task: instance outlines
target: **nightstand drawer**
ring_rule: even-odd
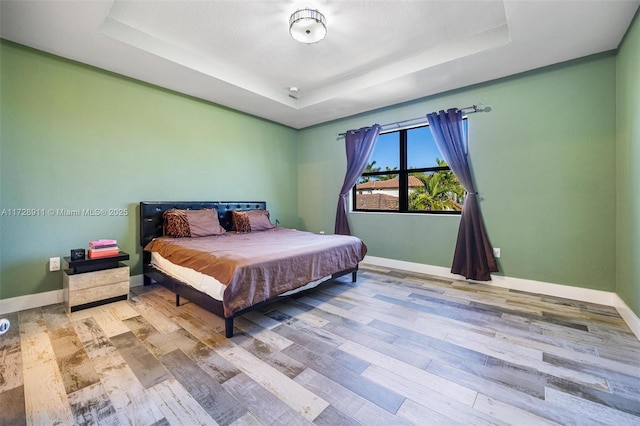
[[[86,273],[67,275],[65,272],[64,276],[64,280],[67,281],[68,288],[71,292],[85,289],[89,289],[110,284],[122,282],[124,281],[129,282],[129,267],[127,266],[117,268]]]
[[[129,286],[129,279],[125,281],[104,285],[72,291],[69,291],[68,296],[68,310],[70,310],[77,306],[110,299],[115,297],[128,295],[130,287]]]

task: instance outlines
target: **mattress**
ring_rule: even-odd
[[[151,263],[155,268],[168,275],[202,292],[219,301],[223,301],[223,294],[226,286],[213,277],[202,273],[190,268],[184,267],[170,262],[157,252],[151,252]]]

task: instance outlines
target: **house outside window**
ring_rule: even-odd
[[[383,133],[379,135],[374,150],[362,175],[353,189],[353,211],[376,212],[460,214],[464,197],[466,193],[444,160],[436,145],[429,128],[423,126]]]

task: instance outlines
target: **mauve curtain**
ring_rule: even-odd
[[[351,235],[347,218],[348,206],[348,193],[361,175],[373,150],[377,137],[380,132],[380,127],[377,123],[372,126],[363,128],[356,130],[350,130],[345,133],[345,142],[347,162],[347,169],[343,185],[339,195],[337,209],[334,234]]]
[[[468,279],[487,281],[491,280],[490,272],[498,272],[497,264],[485,230],[479,205],[477,193],[472,179],[466,155],[467,137],[463,124],[462,112],[456,108],[445,111],[436,112],[427,115],[429,126],[439,149],[443,155],[449,166],[467,192],[464,204],[460,223],[451,272],[463,276]]]

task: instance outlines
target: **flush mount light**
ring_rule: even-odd
[[[313,9],[306,8],[295,11],[290,17],[289,22],[289,31],[292,37],[299,42],[308,44],[317,43],[325,37],[327,32],[326,21],[324,15],[317,10]]]

